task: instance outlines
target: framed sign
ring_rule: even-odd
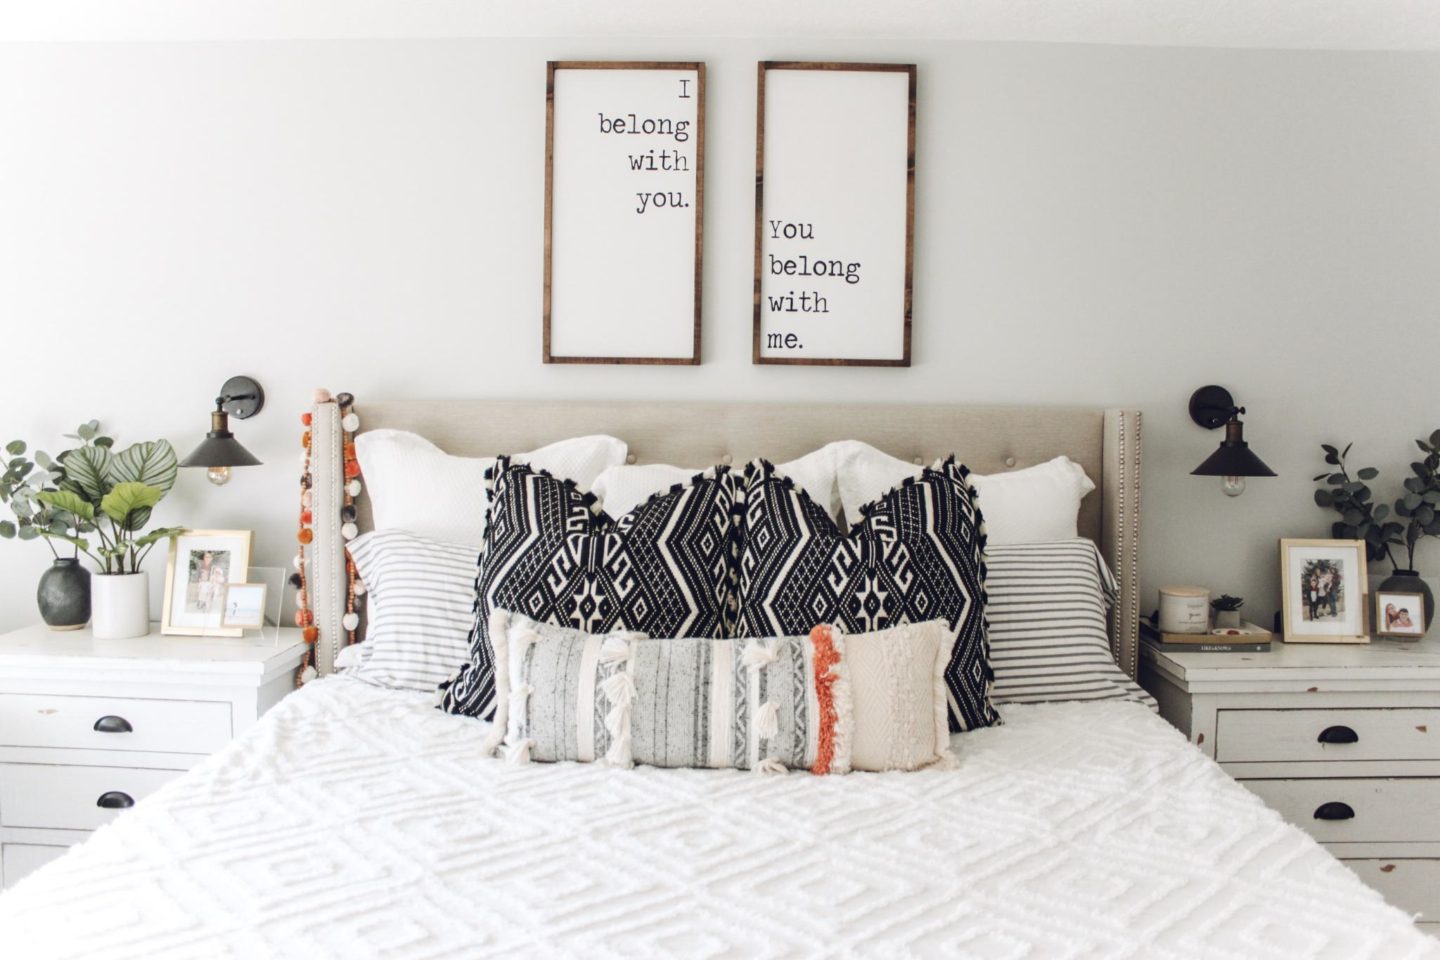
[[[913,253],[916,68],[913,64],[761,62],[758,73],[753,361],[757,364],[910,366]]]
[[[551,61],[547,68],[547,109],[543,357],[546,363],[617,363],[696,364],[700,363],[705,64],[696,62]]]

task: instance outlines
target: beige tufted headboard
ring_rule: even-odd
[[[568,437],[605,432],[627,441],[634,462],[662,462],[698,468],[722,462],[740,464],[759,455],[780,462],[803,455],[832,440],[857,438],[899,457],[927,463],[954,452],[977,473],[995,473],[1036,464],[1064,454],[1082,465],[1098,487],[1082,504],[1079,533],[1096,541],[1120,584],[1120,601],[1111,620],[1111,644],[1118,663],[1133,677],[1137,671],[1138,555],[1140,504],[1140,412],[1091,408],[915,405],[453,400],[443,401],[368,401],[361,396],[354,405],[361,431],[380,428],[406,429],[423,435],[452,455],[479,456],[526,450]],[[329,672],[344,636],[340,621],[345,605],[344,544],[338,521],[342,478],[340,415],[335,403],[315,406],[313,463],[315,532],[309,579],[320,638],[315,659],[321,673]],[[356,504],[360,531],[370,529],[369,505],[363,494]]]

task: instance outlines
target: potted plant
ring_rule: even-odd
[[[1240,609],[1244,606],[1244,599],[1223,593],[1221,596],[1211,601],[1211,606],[1215,613],[1215,627],[1225,629],[1238,629],[1241,625]]]
[[[1360,539],[1365,541],[1370,562],[1390,561],[1393,573],[1379,585],[1378,591],[1420,593],[1425,599],[1425,625],[1433,624],[1435,608],[1433,592],[1419,574],[1415,561],[1417,546],[1424,537],[1440,537],[1440,429],[1428,438],[1414,441],[1424,457],[1410,464],[1412,475],[1402,482],[1403,492],[1390,504],[1375,503],[1369,483],[1379,477],[1379,470],[1372,467],[1359,468],[1352,477],[1346,461],[1352,445],[1341,449],[1324,443],[1325,462],[1335,469],[1314,479],[1327,485],[1315,491],[1316,504],[1336,510],[1341,518],[1332,524],[1332,536],[1341,539]],[[1403,549],[1404,566],[1399,558]]]
[[[118,639],[143,635],[149,631],[148,579],[141,566],[155,544],[181,532],[184,528],[161,528],[142,535],[155,507],[175,484],[178,463],[172,446],[163,440],[141,442],[113,453],[113,439],[99,435],[99,423],[91,420],[70,436],[80,443],[51,461],[37,453],[36,479],[27,478],[25,498],[45,508],[43,525],[31,522],[32,536],[64,541],[95,562],[99,570],[91,585],[94,636],[103,639]]]
[[[79,519],[45,504],[37,498],[40,492],[51,488],[60,469],[46,453],[36,450],[33,460],[27,456],[28,444],[16,439],[5,446],[7,456],[0,477],[0,502],[9,506],[15,520],[0,520],[0,538],[27,541],[43,539],[52,553],[52,566],[42,574],[37,590],[37,603],[43,621],[53,630],[73,630],[85,626],[91,618],[91,592],[90,573],[79,561],[79,548],[71,545],[67,555],[56,547],[56,538],[81,535],[88,531],[75,527]]]

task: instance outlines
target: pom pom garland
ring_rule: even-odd
[[[310,602],[311,594],[308,588],[305,547],[314,543],[313,484],[312,465],[314,450],[313,413],[307,412],[300,415],[303,429],[300,486],[300,507],[297,537],[301,549],[294,559],[295,573],[289,579],[296,592],[296,621],[309,648],[296,675],[297,687],[318,675],[313,662],[313,648],[320,634]],[[358,535],[357,514],[353,499],[361,494],[360,470],[356,454],[353,434],[359,427],[359,417],[350,409],[355,401],[352,394],[342,393],[333,397],[326,389],[314,392],[316,404],[337,403],[341,409],[343,469],[345,479],[340,517],[342,521],[341,534],[347,541]],[[347,635],[346,644],[354,644],[360,618],[355,609],[355,597],[365,593],[353,563],[347,560],[346,568],[347,578],[346,613],[342,616],[341,625]]]

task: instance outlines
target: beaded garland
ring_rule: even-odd
[[[289,580],[296,589],[296,625],[301,628],[307,649],[296,675],[296,687],[315,678],[314,648],[320,634],[311,603],[308,586],[306,548],[314,541],[312,501],[313,415],[308,411],[301,416],[303,457],[300,484],[300,510],[297,537],[299,548],[294,560],[295,571]],[[354,434],[359,428],[359,418],[352,410],[354,398],[351,393],[341,393],[332,397],[328,390],[316,390],[315,399],[316,404],[335,403],[340,406],[344,473],[343,503],[340,515],[342,521],[341,534],[347,541],[357,536],[355,499],[361,492],[360,471],[354,444]],[[345,614],[342,620],[347,645],[354,643],[359,621],[355,598],[364,592],[353,561],[346,555],[347,592]]]

